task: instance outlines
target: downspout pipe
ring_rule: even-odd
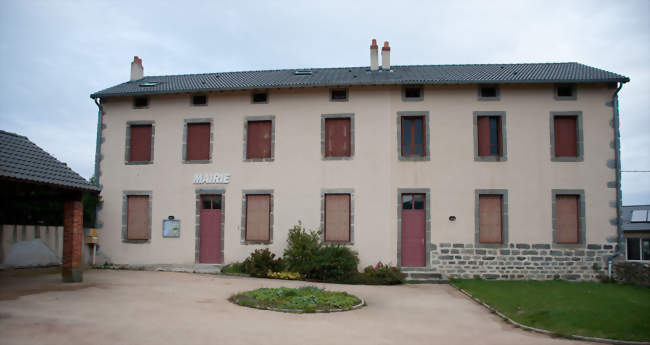
[[[102,106],[99,100],[95,97],[94,101],[98,108],[98,120],[97,124],[96,147],[95,157],[94,176],[94,182],[96,186],[101,188],[100,181],[100,172],[101,150],[101,146],[103,119],[104,111]],[[95,228],[99,227],[98,226],[98,215],[99,203],[95,209]]]
[[[616,196],[616,215],[617,237],[617,242],[616,251],[608,257],[608,277],[612,279],[612,266],[613,260],[623,252],[623,239],[621,215],[622,215],[622,201],[621,178],[621,165],[620,142],[620,122],[619,111],[618,92],[622,89],[623,83],[619,82],[617,88],[612,97],[611,103],[613,110],[614,137],[615,151],[615,162]]]

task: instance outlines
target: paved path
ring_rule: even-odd
[[[369,305],[359,310],[328,314],[289,314],[245,308],[229,303],[226,299],[235,292],[262,287],[300,286],[308,283],[286,281],[181,273],[93,270],[85,271],[83,284],[60,284],[60,276],[51,270],[37,274],[26,271],[0,272],[0,344],[91,344],[95,345],[108,344],[280,344],[284,345],[299,344],[473,344],[588,344],[583,342],[552,338],[514,328],[447,285],[358,286],[317,284],[330,290],[345,290],[365,299]]]

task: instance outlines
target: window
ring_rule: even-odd
[[[556,243],[575,244],[579,243],[579,195],[556,195],[556,216],[557,218]]]
[[[124,192],[123,197],[123,214],[125,214],[122,230],[122,238],[124,242],[141,243],[149,241],[151,232],[151,192]]]
[[[552,149],[551,154],[552,161],[583,161],[583,155],[582,120],[581,112],[551,112],[551,143]]]
[[[127,163],[148,163],[152,162],[153,129],[153,124],[143,124],[136,122],[134,123],[127,123],[127,155],[126,159]]]
[[[256,160],[260,159],[264,160],[273,158],[273,120],[263,120],[246,120],[246,143],[245,158]]]
[[[554,86],[554,98],[557,100],[576,100],[577,98],[577,94],[576,85],[574,84],[559,84]]]
[[[478,90],[478,100],[481,101],[492,101],[499,100],[500,96],[500,90],[498,85],[479,85]]]
[[[137,109],[138,108],[147,108],[148,106],[148,97],[134,97],[133,100],[133,107]]]
[[[348,89],[344,88],[340,88],[342,89],[330,89],[330,100],[332,101],[336,101],[343,102],[348,100]]]
[[[626,248],[627,254],[627,260],[632,261],[650,261],[650,238],[627,238],[627,244]]]
[[[202,123],[198,122],[196,123],[186,123],[186,128],[187,132],[186,143],[185,161],[206,161],[210,160],[210,149],[211,123]]]
[[[507,160],[506,150],[505,129],[505,112],[474,112],[475,158],[476,161],[503,161]]]
[[[191,97],[191,102],[193,106],[200,106],[207,105],[207,96],[205,95],[195,95]]]
[[[479,243],[502,243],[503,236],[502,205],[502,195],[497,195],[483,194],[479,196]]]
[[[405,116],[401,118],[401,136],[402,140],[401,145],[401,153],[403,157],[416,156],[426,156],[426,148],[425,116]]]
[[[631,217],[630,222],[635,223],[641,223],[650,222],[650,212],[647,211],[649,210],[633,210]]]
[[[264,104],[268,103],[268,96],[267,92],[253,92],[252,95],[252,103],[255,104]]]
[[[324,151],[325,157],[351,157],[351,118],[347,117],[336,118],[332,117],[325,119],[325,147]]]
[[[402,100],[405,101],[422,101],[423,99],[423,87],[420,85],[416,86],[404,86],[402,89]]]
[[[325,194],[324,236],[325,242],[350,242],[351,238],[350,234],[351,226],[351,198],[350,194]]]
[[[245,194],[245,208],[246,212],[245,217],[245,240],[248,242],[261,242],[266,243],[270,242],[271,236],[271,194]]]
[[[425,209],[425,194],[402,194],[402,210],[410,210],[412,209],[419,210]]]

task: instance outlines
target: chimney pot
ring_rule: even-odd
[[[132,81],[142,79],[144,75],[142,61],[138,56],[134,56],[133,62],[131,64],[131,71],[130,80]]]
[[[383,48],[382,49],[382,69],[385,70],[390,70],[390,49],[389,42],[385,40]]]
[[[378,69],[378,48],[377,44],[376,39],[373,39],[370,48],[370,67],[371,71],[379,70]]]

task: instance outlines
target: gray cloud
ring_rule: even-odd
[[[627,75],[633,80],[620,92],[621,111],[622,159],[624,170],[650,170],[650,99],[650,2],[646,1],[405,1],[397,2],[363,1],[292,2],[288,1],[198,1],[181,3],[169,1],[0,1],[0,88],[0,128],[25,135],[87,178],[93,173],[96,120],[96,107],[88,97],[90,93],[127,80],[131,56],[138,55],[144,59],[145,74],[154,75],[306,67],[356,66],[367,65],[369,39],[390,40],[392,49],[392,62],[396,64],[435,64],[576,61]],[[624,204],[650,203],[650,174],[623,173]]]

